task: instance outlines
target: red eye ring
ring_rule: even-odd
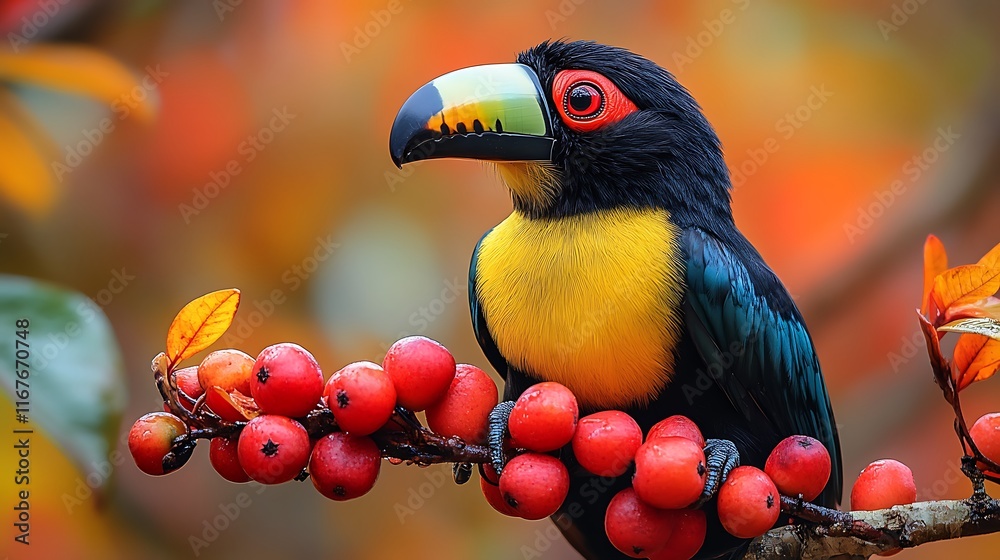
[[[597,130],[605,126],[619,121],[639,109],[610,79],[594,71],[575,69],[569,69],[558,72],[554,78],[551,93],[556,110],[566,127],[576,132],[585,133]]]
[[[563,112],[571,118],[579,120],[588,120],[596,118],[604,111],[606,104],[606,97],[600,86],[588,81],[580,81],[568,86],[563,97]]]

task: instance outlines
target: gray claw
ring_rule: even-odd
[[[505,438],[508,434],[508,423],[510,415],[515,403],[514,401],[505,401],[499,403],[490,413],[488,419],[489,430],[488,433],[488,444],[490,451],[491,463],[498,475],[500,475],[508,460],[505,450],[504,442]]]
[[[722,483],[733,469],[740,465],[739,453],[735,445],[730,440],[716,439],[708,439],[704,449],[706,460],[707,477],[704,489],[700,498],[694,506],[699,507],[714,497]]]

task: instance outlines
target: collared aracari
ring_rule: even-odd
[[[712,497],[720,481],[737,462],[762,467],[769,452],[784,437],[801,433],[819,439],[831,453],[833,473],[817,504],[836,507],[842,492],[840,449],[832,409],[811,339],[791,296],[735,224],[731,211],[730,180],[718,137],[691,96],[663,67],[623,49],[589,42],[545,42],[518,55],[517,64],[495,64],[455,70],[419,88],[401,107],[390,133],[390,155],[397,166],[417,160],[450,157],[481,159],[495,165],[512,196],[513,213],[483,236],[473,253],[469,281],[473,328],[486,357],[505,380],[504,401],[514,400],[529,386],[542,380],[561,382],[575,393],[583,413],[620,408],[636,418],[644,430],[669,415],[684,414],[696,422],[709,440],[706,450],[711,476],[704,496],[709,522],[708,536],[698,558],[738,557],[748,542],[727,535],[718,522]],[[562,510],[553,517],[572,545],[589,560],[626,558],[607,541],[602,521],[610,497],[630,483],[628,474],[609,484],[576,467],[569,447],[561,455],[571,465],[572,487]],[[503,402],[494,418],[505,421]]]

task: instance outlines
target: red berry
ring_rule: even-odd
[[[164,469],[163,464],[163,459],[171,449],[175,438],[180,435],[186,433],[187,430],[182,420],[175,415],[164,412],[153,412],[144,415],[135,422],[129,432],[128,441],[129,450],[138,468],[145,473],[151,475],[162,475],[171,472]]]
[[[560,460],[552,456],[529,452],[516,457],[507,464],[500,477],[499,488],[504,500],[522,518],[532,520],[542,519],[555,513],[562,504],[568,493],[570,481],[568,471]]]
[[[491,507],[502,514],[513,517],[519,517],[519,513],[505,501],[499,487],[499,478],[492,467],[487,464],[482,467],[487,476],[480,477],[480,485],[482,493]]]
[[[456,373],[456,364],[453,356],[444,346],[433,340],[420,336],[411,336],[399,340],[390,347],[384,358],[382,366],[393,382],[397,393],[397,399],[400,405],[413,411],[423,410],[440,400],[446,393]]]
[[[779,443],[767,458],[764,469],[782,494],[794,497],[801,494],[805,501],[812,501],[818,497],[828,482],[831,472],[831,458],[824,445],[812,437],[801,435],[787,437]]]
[[[526,389],[517,400],[510,415],[508,427],[514,445],[538,452],[549,452],[560,448],[572,441],[579,415],[578,403],[573,393],[567,387],[555,382],[541,382]]]
[[[679,509],[688,506],[700,497],[703,492],[707,473],[704,452],[699,445],[688,439],[675,436],[668,436],[649,441],[641,445],[636,452],[633,485],[639,497],[652,506],[667,509]]]
[[[916,487],[911,470],[906,465],[891,459],[874,461],[862,470],[852,489],[851,496],[851,510],[866,511],[883,509],[898,505],[912,504],[916,499]],[[892,549],[878,554],[880,556],[890,556],[897,553],[902,549]]]
[[[253,398],[262,412],[292,417],[303,417],[318,404],[324,388],[323,375],[319,365],[310,353],[299,345],[292,343],[280,343],[268,347],[261,351],[254,364],[250,387]]]
[[[197,375],[200,386],[204,389],[214,386],[222,387],[227,393],[236,390],[245,395],[251,395],[251,389],[250,385],[254,362],[253,358],[240,350],[232,349],[224,349],[209,353],[197,368]]]
[[[357,436],[341,432],[334,432],[324,436],[316,442],[310,458],[309,469],[313,485],[324,496],[333,500],[341,501],[357,498],[367,493],[374,485],[379,474],[381,462],[381,454],[378,447],[371,438],[364,436]]]
[[[284,416],[265,414],[250,420],[241,432],[238,442],[238,457],[240,465],[253,480],[266,484],[276,484],[289,481],[298,476],[308,462],[310,450],[309,437],[304,427],[296,421]]]
[[[705,447],[705,440],[698,427],[694,422],[685,416],[681,415],[673,415],[653,425],[650,429],[647,435],[647,441],[658,438],[674,436],[687,438],[693,441],[703,448]]]
[[[642,441],[642,431],[634,419],[626,413],[615,410],[608,410],[585,416],[579,420],[572,442],[573,452],[580,465],[593,474],[608,477],[620,476],[628,470]]]
[[[426,409],[427,424],[434,431],[443,435],[459,437],[468,443],[485,443],[488,429],[488,415],[498,403],[498,387],[491,377],[478,367],[467,364],[457,364],[456,374],[443,398]]]
[[[718,517],[723,527],[731,534],[739,538],[753,538],[763,534],[772,528],[777,521],[780,513],[780,496],[776,487],[766,473],[753,466],[741,466],[732,470],[719,490],[717,498]]]
[[[888,508],[895,505],[903,505],[913,503],[916,499],[916,487],[911,470],[906,465],[891,459],[874,461],[862,470],[852,489],[851,496],[851,509],[866,511]]]
[[[354,435],[367,435],[373,433],[386,423],[393,412],[396,402],[396,392],[391,380],[384,372],[380,366],[371,362],[363,361],[350,364],[333,374],[327,383],[324,392],[327,404],[341,429]]]
[[[238,445],[237,440],[219,437],[211,439],[209,450],[209,456],[210,462],[214,469],[225,479],[232,482],[239,483],[247,482],[251,479],[240,464],[238,458]]]
[[[191,366],[177,370],[173,373],[177,386],[184,394],[193,399],[197,399],[205,392],[198,380],[198,366]],[[190,412],[193,408],[193,404],[189,404],[184,398],[178,399],[182,407]]]
[[[980,417],[970,429],[970,434],[978,449],[986,458],[995,463],[1000,464],[1000,413],[989,413]],[[979,466],[985,470],[987,470],[984,464]]]
[[[701,548],[705,540],[707,529],[707,520],[704,510],[698,509],[681,509],[679,510],[667,510],[673,517],[673,530],[664,548],[657,553],[650,555],[649,560],[690,560]]]
[[[626,488],[614,496],[608,506],[605,516],[605,531],[610,541],[619,551],[633,558],[644,558],[661,550],[666,544],[671,535],[674,518],[670,511],[656,508],[640,500],[632,488]]]

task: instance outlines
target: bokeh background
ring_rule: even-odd
[[[293,340],[312,350],[328,374],[350,361],[379,358],[391,342],[406,334],[431,335],[451,348],[459,360],[487,366],[469,327],[465,280],[471,250],[481,234],[511,211],[507,192],[476,162],[440,161],[395,170],[387,154],[387,135],[397,108],[413,90],[439,74],[468,65],[512,60],[517,52],[548,38],[585,38],[627,47],[671,69],[698,99],[721,137],[734,178],[736,221],[790,288],[812,330],[840,424],[847,485],[868,461],[891,456],[913,467],[920,499],[965,498],[971,487],[958,472],[959,447],[952,433],[950,412],[932,381],[914,313],[920,298],[922,241],[932,231],[943,239],[954,264],[972,262],[1000,240],[1000,4],[973,0],[615,2],[596,0],[326,2],[4,0],[0,2],[0,109],[3,113],[0,159],[0,271],[50,281],[94,298],[109,318],[122,350],[128,399],[119,435],[142,413],[160,408],[147,370],[177,309],[195,296],[228,286],[242,289],[243,304],[230,335],[220,343],[254,354],[271,343]],[[576,558],[547,522],[519,521],[492,512],[475,486],[455,487],[445,467],[384,466],[377,488],[359,501],[332,504],[303,483],[261,489],[227,483],[213,472],[202,449],[185,468],[168,477],[146,477],[126,458],[106,461],[113,473],[107,490],[89,495],[81,485],[93,471],[75,466],[50,439],[32,441],[32,546],[14,545],[9,515],[15,489],[6,471],[0,479],[0,555],[15,558],[551,558]],[[925,546],[897,558],[994,557],[1000,537],[990,536]],[[967,392],[968,417],[998,408],[998,383],[988,380]],[[39,78],[16,61],[48,51],[75,70]],[[11,416],[10,399],[1,395],[0,416]],[[246,500],[230,522],[217,517]],[[3,470],[15,460],[5,442]]]

